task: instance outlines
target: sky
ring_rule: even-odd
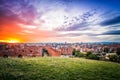
[[[14,41],[27,42],[120,42],[120,0],[0,0],[0,42]]]

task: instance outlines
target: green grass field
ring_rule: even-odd
[[[0,58],[0,80],[120,80],[120,64],[116,63],[100,61],[90,60],[78,58],[58,58],[46,57],[44,58],[10,58]]]

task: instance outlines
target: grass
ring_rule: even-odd
[[[21,58],[23,59],[17,58],[0,58],[0,80],[120,80],[120,64],[116,63],[100,61],[90,60],[78,58],[58,58],[46,57],[44,58]]]

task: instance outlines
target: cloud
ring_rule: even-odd
[[[85,35],[90,36],[97,36],[98,34],[86,33],[70,33],[66,34],[62,34],[57,37],[77,37]]]
[[[72,25],[68,27],[62,27],[56,28],[56,30],[61,31],[71,31],[82,30],[87,29],[88,23],[84,22],[80,22],[82,23]]]
[[[36,13],[36,10],[34,6],[30,4],[29,0],[16,0],[18,1],[14,0],[11,1],[7,0],[1,0],[0,3],[1,1],[0,6],[0,22],[1,20],[3,24],[8,22],[5,21],[18,23],[29,24],[33,24],[33,20],[35,19],[37,11]]]
[[[120,35],[120,30],[112,30],[114,31],[109,31],[102,34],[104,35]]]
[[[31,41],[35,39],[35,41],[44,41],[43,38],[47,41],[50,39],[52,40],[56,40],[57,42],[57,39],[70,41],[89,40],[93,41],[96,40],[96,41],[103,40],[103,39],[106,40],[111,36],[115,36],[114,39],[116,39],[118,38],[114,35],[120,35],[120,28],[119,30],[120,22],[120,18],[119,11],[116,10],[116,11],[105,12],[102,8],[98,10],[99,9],[93,9],[97,7],[89,7],[90,4],[82,4],[82,1],[78,0],[56,0],[52,0],[50,5],[49,2],[51,0],[0,0],[0,38],[2,38],[2,36],[7,37],[13,37],[13,36],[17,37],[18,36],[22,37],[26,40],[31,40]],[[108,35],[108,36],[106,39],[105,37]],[[64,32],[64,34],[60,33],[63,32]],[[103,37],[98,37],[98,36],[102,36]],[[110,10],[105,10],[108,11]]]
[[[111,19],[106,20],[100,23],[101,26],[107,26],[116,24],[120,23],[120,15]]]
[[[89,29],[86,27],[89,27],[91,23],[90,23],[89,19],[95,15],[96,14],[96,10],[94,10],[96,9],[92,10],[88,12],[86,12],[81,15],[73,17],[70,21],[68,16],[67,18],[65,15],[65,19],[66,19],[63,25],[61,26],[63,27],[59,27],[54,30],[63,31],[71,31],[80,30]],[[93,20],[94,22],[94,19]],[[66,25],[66,23],[67,23],[67,24]]]
[[[36,29],[37,27],[38,26],[28,25],[20,24],[18,25],[22,28],[29,29]]]
[[[35,28],[34,23],[33,23],[37,13],[35,8],[34,5],[33,6],[30,2],[30,0],[0,0],[0,39],[14,38],[29,39],[26,35],[25,37],[22,35],[18,33],[20,33],[25,30],[18,24],[26,25],[24,26],[22,27],[26,27],[27,29],[29,28],[33,28],[31,29]]]

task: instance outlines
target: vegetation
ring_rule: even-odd
[[[86,58],[87,57],[91,54],[93,53],[90,51],[89,50],[86,54]]]
[[[89,59],[99,60],[99,57],[95,54],[94,54],[90,51],[89,50],[86,54],[86,58]]]
[[[112,61],[116,62],[117,60],[117,55],[113,54],[115,55],[110,55],[108,56],[110,61]]]
[[[86,57],[84,56],[86,55],[78,50],[74,50],[73,52],[73,56],[78,57]]]
[[[99,60],[99,57],[95,54],[91,54],[86,58],[90,59]]]
[[[78,57],[82,57],[87,59],[100,60],[107,61],[105,60],[109,61],[116,62],[120,63],[120,55],[118,55],[119,51],[118,50],[117,55],[115,54],[108,54],[107,58],[108,56],[108,59],[104,58],[106,57],[105,53],[104,55],[98,54],[94,54],[90,51],[86,52],[86,54],[81,52],[77,50],[74,50],[73,52],[73,56]]]
[[[111,54],[113,55],[108,55],[109,60],[115,62],[119,62],[120,64],[120,56],[119,56],[115,54]]]
[[[104,50],[105,53],[108,53],[109,51],[108,47],[107,49],[106,47]]]
[[[120,63],[120,56],[117,57],[117,62]]]
[[[37,58],[0,58],[0,80],[120,80],[120,64],[116,63],[100,61],[90,60],[85,59],[81,58],[58,58],[46,57],[42,58],[38,57],[39,58],[35,57]]]
[[[116,51],[117,55],[120,55],[120,48],[117,48],[117,53]]]
[[[42,54],[42,56],[49,56],[49,54],[47,50],[45,49],[43,49]]]

